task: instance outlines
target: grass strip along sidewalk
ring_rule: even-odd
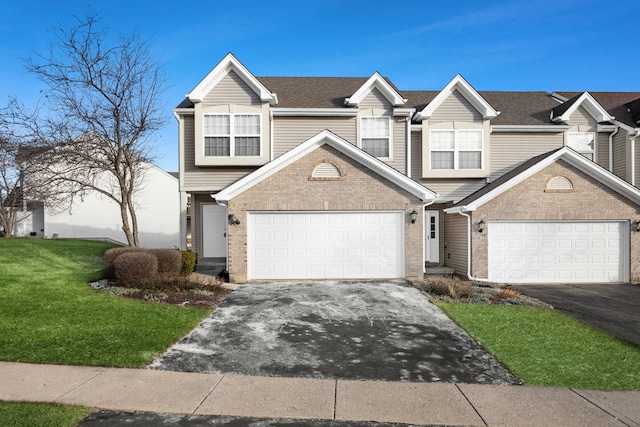
[[[212,311],[207,308],[187,308],[127,299],[97,292],[88,287],[88,281],[100,279],[102,268],[101,254],[113,245],[98,242],[65,240],[19,239],[0,239],[0,360],[11,361],[120,367],[141,367],[192,329]]]

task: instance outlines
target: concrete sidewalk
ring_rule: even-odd
[[[434,383],[330,380],[301,378],[257,377],[172,372],[168,371],[31,364],[0,362],[0,400],[11,401],[48,402],[112,410],[205,415],[223,415],[262,418],[282,418],[348,421],[370,421],[424,425],[483,426],[507,425],[512,426],[640,426],[640,391],[624,392],[558,388]]]

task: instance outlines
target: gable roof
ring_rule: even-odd
[[[422,200],[435,200],[438,195],[415,181],[402,174],[393,168],[329,131],[324,130],[313,137],[234,183],[212,196],[219,202],[226,202],[240,194],[321,146],[326,144],[330,146],[407,191]]]
[[[498,116],[499,112],[494,109],[459,73],[454,78],[443,90],[439,92],[431,102],[415,115],[415,120],[421,120],[430,117],[437,108],[456,90],[462,94],[486,120]]]
[[[344,104],[348,106],[357,106],[374,88],[379,90],[389,101],[393,106],[400,106],[405,104],[407,100],[402,97],[378,72],[375,72],[354,94],[344,100]]]
[[[640,190],[593,162],[589,160],[567,146],[548,152],[532,158],[517,167],[494,181],[463,199],[444,211],[448,213],[456,213],[473,211],[558,160],[563,160],[617,192],[635,203],[640,204]]]
[[[580,107],[585,108],[590,115],[598,122],[607,122],[612,120],[615,118],[610,115],[604,107],[600,105],[596,99],[588,92],[583,92],[583,93],[575,96],[552,110],[551,119],[554,122],[565,122],[569,121],[571,115]]]
[[[632,111],[636,101],[640,101],[640,92],[589,92],[598,102],[604,108],[619,122],[635,128],[640,125],[636,121],[639,117],[634,118]],[[577,92],[554,92],[553,96],[564,100],[572,98],[580,94]]]
[[[277,95],[271,92],[254,76],[247,69],[240,61],[235,58],[232,53],[228,53],[214,68],[191,92],[186,95],[187,99],[193,103],[201,102],[208,93],[232,70],[260,97],[262,101],[268,101],[272,106],[278,103]]]

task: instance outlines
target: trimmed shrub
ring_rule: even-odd
[[[121,255],[125,253],[138,252],[144,252],[144,249],[136,247],[128,246],[126,247],[121,247],[109,249],[104,253],[103,257],[104,273],[104,277],[110,279],[115,279],[116,277],[115,268],[114,264],[116,259]]]
[[[434,279],[429,282],[428,292],[440,296],[450,296],[450,279],[438,278],[439,279]]]
[[[122,285],[127,287],[136,286],[146,286],[153,283],[156,279],[158,271],[158,260],[152,253],[146,252],[128,252],[120,255],[114,260],[115,274],[116,278]]]
[[[181,251],[182,261],[182,269],[181,274],[186,276],[190,275],[194,271],[197,258],[196,254],[194,252],[186,251]]]
[[[451,297],[455,299],[466,299],[474,297],[475,291],[470,282],[464,281],[454,280],[450,285],[449,289]]]
[[[158,274],[162,275],[179,276],[183,267],[182,258],[180,251],[173,249],[153,249],[148,251],[157,258],[158,264]]]

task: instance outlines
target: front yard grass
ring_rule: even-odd
[[[109,295],[92,290],[87,283],[101,277],[102,266],[101,257],[105,250],[114,246],[97,242],[65,240],[4,239],[0,240],[0,360],[25,362],[126,367],[140,367],[148,363],[159,353],[175,342],[211,313],[211,308],[189,308],[131,300]]]
[[[437,305],[451,318],[527,385],[620,390],[640,390],[640,348],[615,338],[603,331],[551,309],[536,307],[492,305],[441,302]]]
[[[75,407],[50,404],[28,403],[0,402],[0,419],[2,425],[16,427],[31,427],[35,426],[42,427],[69,427],[76,426],[80,421],[91,413],[90,409]]]

